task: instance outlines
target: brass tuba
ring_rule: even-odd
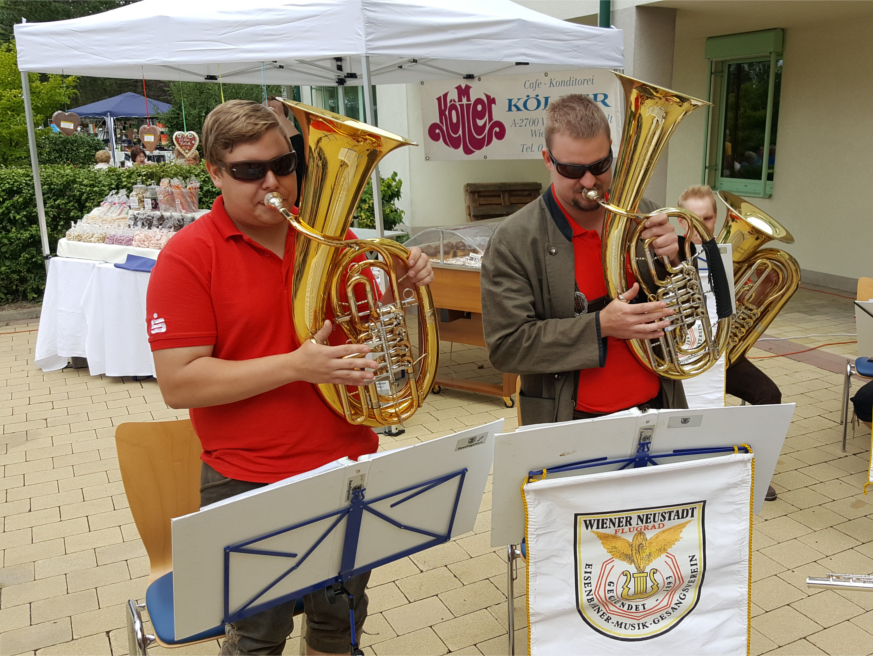
[[[282,213],[298,233],[292,277],[288,289],[293,326],[299,343],[312,338],[325,322],[330,308],[334,323],[342,328],[350,343],[369,345],[371,351],[366,357],[379,363],[371,383],[351,388],[344,385],[318,384],[316,388],[328,407],[351,423],[379,426],[401,424],[419,408],[432,387],[438,366],[439,338],[432,297],[428,287],[401,292],[393,258],[408,259],[408,249],[389,239],[345,240],[353,214],[367,182],[380,159],[398,147],[415,144],[403,138],[331,112],[292,101],[278,99],[289,106],[300,124],[307,146],[307,167],[299,216],[292,215],[277,192],[266,196],[264,203]],[[367,269],[379,269],[387,275],[394,302],[383,305],[369,277],[363,275]],[[417,309],[419,357],[415,359],[405,314],[406,310]],[[367,252],[377,252],[383,260],[353,261]]]
[[[605,208],[602,257],[608,297],[615,298],[629,288],[625,266],[627,258],[646,301],[664,301],[674,312],[664,336],[653,340],[628,339],[632,353],[641,364],[658,375],[673,379],[686,379],[702,373],[714,365],[725,351],[731,324],[729,286],[715,240],[700,218],[682,208],[665,208],[647,215],[637,214],[637,208],[662,151],[679,122],[690,112],[709,103],[616,73],[624,89],[626,110],[623,134],[608,202],[593,189],[585,194]],[[718,310],[716,319],[709,317],[698,272],[693,259],[690,240],[686,240],[684,260],[675,267],[667,261],[658,262],[648,239],[642,246],[642,256],[638,255],[638,243],[647,218],[663,212],[684,219],[700,234],[710,267],[712,287]],[[699,345],[685,347],[688,333],[699,320],[705,336]]]
[[[771,217],[744,199],[729,192],[719,191],[716,196],[728,208],[725,223],[717,238],[718,243],[732,243],[735,287],[736,309],[730,334],[726,357],[728,367],[746,354],[771,323],[782,308],[798,289],[801,277],[800,267],[795,258],[783,250],[769,248],[760,250],[761,246],[773,239],[788,244],[795,243],[791,233]]]

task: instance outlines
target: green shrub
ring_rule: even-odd
[[[391,176],[386,178],[381,178],[381,185],[383,216],[383,225],[385,230],[392,230],[395,226],[403,221],[404,212],[395,206],[395,202],[401,198],[402,181],[398,177],[397,172],[393,172]],[[357,209],[358,226],[362,228],[375,229],[375,219],[371,180],[366,185]]]
[[[98,151],[106,149],[103,142],[94,136],[78,133],[68,136],[45,129],[37,131],[36,138],[38,158],[41,165],[63,165],[92,166],[96,164],[95,155]]]
[[[144,184],[156,183],[165,177],[180,177],[188,180],[192,175],[200,181],[200,207],[208,209],[218,194],[207,173],[204,166],[183,167],[172,164],[163,164],[153,166],[117,169],[96,170],[91,167],[59,166],[41,166],[42,190],[46,213],[50,252],[56,252],[58,241],[70,226],[99,204],[112,190],[125,189],[130,190],[140,179]],[[31,168],[0,168],[0,304],[41,298],[45,285],[45,269],[42,259],[36,203]]]

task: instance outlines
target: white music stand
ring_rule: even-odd
[[[524,536],[524,509],[520,490],[529,475],[547,469],[549,479],[614,471],[622,468],[680,461],[725,455],[725,448],[747,443],[755,456],[754,514],[760,511],[794,413],[795,404],[763,406],[741,406],[687,410],[654,410],[643,413],[635,409],[601,418],[525,427],[513,433],[497,435],[495,441],[491,545],[495,547],[507,545],[508,623],[509,654],[514,654],[514,586],[516,560],[524,555],[519,546]]]
[[[174,609],[176,638],[193,635],[223,623],[234,621],[313,591],[333,586],[337,593],[350,577],[447,541],[473,529],[493,459],[494,436],[502,427],[502,420],[424,443],[364,457],[357,462],[342,459],[319,469],[225,500],[173,521]],[[353,651],[357,648],[352,628]]]

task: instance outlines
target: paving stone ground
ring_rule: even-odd
[[[155,382],[90,376],[85,369],[44,373],[32,364],[37,322],[0,325],[0,654],[126,654],[124,602],[144,597],[149,564],[131,516],[120,478],[114,440],[114,429],[123,422],[177,419],[187,414],[167,408]],[[840,402],[843,379],[839,372],[804,354],[755,360],[780,386],[785,400],[798,406],[773,482],[780,500],[766,504],[754,524],[752,654],[870,654],[873,650],[873,594],[807,590],[804,578],[829,571],[873,573],[873,501],[862,495],[869,459],[870,431],[857,427],[845,453],[841,452]],[[370,616],[362,642],[368,655],[506,654],[505,550],[489,547],[491,495],[489,483],[473,534],[374,571],[371,581]],[[380,449],[390,449],[424,441],[502,417],[507,431],[516,428],[516,413],[497,398],[444,389],[440,395],[431,395],[398,439],[382,438]],[[855,329],[851,299],[841,292],[800,289],[771,327],[767,336],[788,338],[801,349],[822,344],[852,340]],[[482,349],[443,345],[442,373],[499,382]],[[523,570],[515,602],[519,652],[526,648]],[[214,642],[173,650],[172,654],[216,654],[219,644]],[[855,357],[855,344],[827,346],[816,353]],[[285,654],[299,654],[299,628],[286,645]],[[749,355],[760,358],[771,354],[756,348]]]

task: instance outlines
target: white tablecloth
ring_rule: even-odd
[[[35,364],[46,372],[64,368],[69,357],[86,357],[91,375],[128,376],[151,376],[155,374],[154,363],[148,343],[145,318],[146,292],[150,274],[119,269],[112,264],[61,257],[51,259],[36,345]]]
[[[128,254],[157,260],[160,251],[156,249],[151,249],[128,246],[71,241],[64,238],[59,240],[57,250],[58,256],[62,258],[70,258],[92,260],[110,263],[125,263]]]

